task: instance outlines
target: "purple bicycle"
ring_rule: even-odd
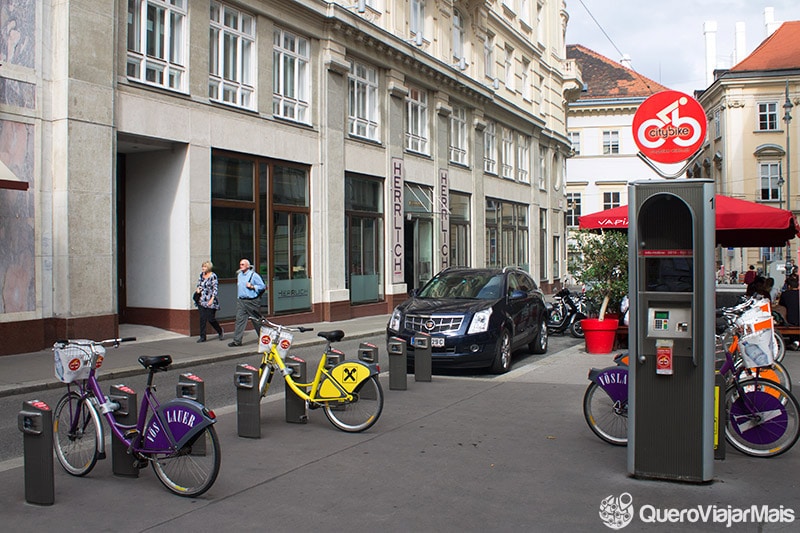
[[[55,453],[62,467],[71,475],[82,476],[90,473],[98,459],[105,459],[105,439],[100,414],[104,415],[114,436],[126,445],[134,465],[139,469],[151,465],[160,482],[170,491],[181,496],[194,497],[206,492],[216,480],[220,466],[220,445],[214,426],[216,415],[201,404],[190,399],[178,398],[160,405],[154,394],[153,376],[157,372],[167,370],[172,361],[169,355],[138,357],[139,363],[148,370],[147,382],[135,426],[122,424],[115,419],[114,411],[121,407],[104,395],[96,378],[96,371],[101,365],[105,356],[105,346],[116,347],[121,343],[135,338],[101,340],[59,340],[54,345],[56,377],[67,385],[67,392],[56,405],[53,416]]]

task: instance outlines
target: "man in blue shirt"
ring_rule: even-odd
[[[227,345],[231,347],[241,346],[244,332],[249,317],[251,319],[257,335],[259,334],[260,324],[260,295],[266,287],[260,275],[253,270],[248,259],[241,259],[237,277],[237,308],[233,341]]]

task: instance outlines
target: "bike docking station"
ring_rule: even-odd
[[[123,384],[110,386],[108,400],[119,406],[114,412],[114,417],[120,425],[136,427],[138,415],[138,408],[137,393],[131,388]],[[139,477],[139,471],[132,456],[128,453],[128,447],[119,439],[111,439],[112,469],[113,475],[125,477]]]
[[[176,389],[176,398],[183,398],[195,401],[201,404],[205,405],[205,384],[203,379],[189,371],[180,375]],[[201,456],[205,455],[206,451],[205,443],[204,439],[198,439],[193,446],[192,451],[192,455],[197,455]]]
[[[234,381],[237,391],[237,429],[239,437],[252,438],[261,438],[260,420],[261,416],[260,408],[259,369],[249,364],[237,364],[234,376]]]
[[[287,423],[295,423],[304,424],[308,422],[308,408],[306,400],[291,392],[287,383],[285,394],[285,419]],[[300,358],[293,356],[288,356],[286,360],[286,367],[292,377],[297,383],[306,382],[308,378],[306,361]],[[302,390],[308,393],[308,387],[298,386]]]
[[[45,402],[38,400],[23,401],[22,409],[18,414],[18,428],[23,434],[25,500],[29,503],[39,505],[50,505],[54,504],[53,417],[51,409]]]
[[[420,382],[432,382],[432,351],[431,336],[423,332],[417,332],[412,339],[412,343],[414,347],[414,357],[415,381]]]
[[[406,341],[398,337],[391,337],[387,344],[389,366],[390,390],[407,390],[407,364]]]
[[[712,481],[714,453],[715,281],[715,200],[714,181],[706,179],[679,179],[699,155],[706,136],[706,116],[702,106],[693,98],[678,91],[664,91],[652,95],[640,105],[632,121],[634,139],[640,150],[639,157],[663,178],[634,182],[628,186],[629,204],[629,287],[630,303],[629,340],[628,471],[633,477],[700,483]],[[683,164],[680,170],[669,175],[653,163]]]

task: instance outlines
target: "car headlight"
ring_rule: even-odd
[[[492,313],[492,307],[484,310],[477,312],[473,317],[468,330],[467,334],[481,333],[487,331],[489,324],[489,320]]]
[[[394,330],[392,331],[400,332],[401,319],[402,319],[401,313],[397,308],[393,312],[388,325],[389,329]]]

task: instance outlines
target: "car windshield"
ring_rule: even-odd
[[[503,277],[502,273],[482,272],[467,272],[457,273],[443,273],[435,277],[419,291],[418,297],[425,298],[487,299],[496,299],[502,297]]]

